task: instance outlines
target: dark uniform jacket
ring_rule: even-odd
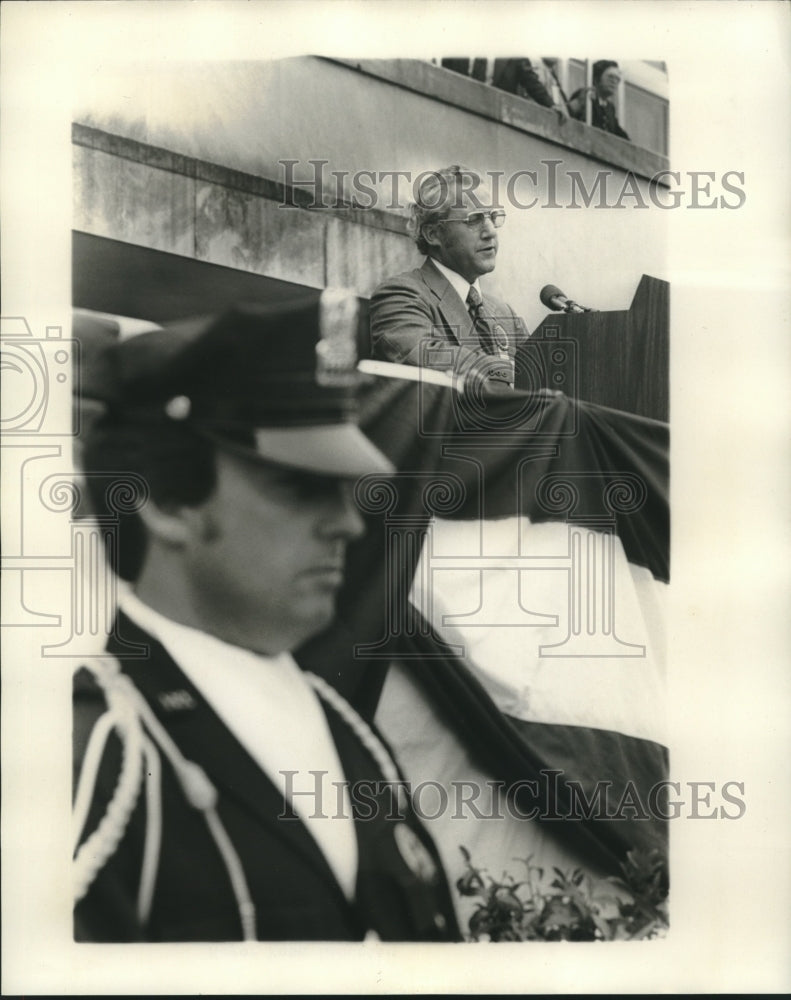
[[[371,300],[371,332],[373,357],[385,361],[462,372],[468,375],[491,363],[492,357],[481,349],[469,312],[456,290],[428,257],[421,267],[386,280],[375,291]],[[482,314],[493,331],[507,341],[506,351],[513,362],[518,347],[528,336],[525,325],[510,306],[496,298],[487,295],[482,297]]]
[[[121,615],[117,624],[126,642],[147,644],[149,655],[137,659],[121,655],[112,638],[107,652],[116,653],[124,674],[128,676],[185,758],[200,765],[218,792],[216,812],[238,859],[255,908],[255,937],[260,940],[362,940],[371,930],[383,940],[459,940],[449,889],[436,850],[409,806],[393,807],[390,792],[376,802],[374,786],[354,805],[359,859],[356,900],[349,903],[317,844],[277,790],[159,643]],[[242,938],[242,922],[228,867],[201,811],[189,803],[167,755],[161,752],[161,840],[149,918],[140,922],[136,910],[146,840],[156,828],[156,805],[149,805],[144,782],[118,844],[75,909],[75,938],[94,942],[235,940]],[[348,782],[379,782],[384,778],[373,757],[346,721],[322,701]],[[75,768],[79,776],[89,735],[106,707],[104,692],[92,673],[84,668],[76,675],[74,712]],[[102,819],[117,783],[122,759],[122,742],[114,731],[103,750],[82,841],[90,836]],[[283,719],[283,726],[299,725],[299,720]]]

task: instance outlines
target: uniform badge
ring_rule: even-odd
[[[509,344],[508,335],[505,329],[500,324],[496,324],[494,328],[493,334],[495,342],[499,351],[507,353]]]
[[[319,321],[320,339],[316,346],[316,381],[318,385],[329,387],[343,387],[355,383],[357,379],[356,367],[357,357],[356,337],[359,306],[357,296],[348,289],[328,288],[321,293],[319,305]]]
[[[412,829],[405,823],[400,823],[394,827],[394,836],[397,847],[402,858],[414,875],[425,882],[433,882],[437,876],[437,867],[429,852]]]

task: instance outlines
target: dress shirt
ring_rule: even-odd
[[[467,298],[470,287],[474,287],[482,297],[477,277],[471,285],[466,279],[437,260],[432,257],[432,262],[440,272],[448,281],[459,296],[467,309]]]
[[[133,621],[159,641],[244,748],[289,801],[323,853],[348,899],[354,900],[358,865],[357,836],[343,769],[319,698],[289,652],[268,658],[200,631],[174,622],[147,606],[132,591],[122,594],[118,605]],[[290,797],[284,771],[295,772],[290,786],[295,794]],[[309,772],[325,772],[320,779]]]

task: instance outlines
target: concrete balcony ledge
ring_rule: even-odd
[[[584,155],[605,164],[629,171],[648,180],[669,168],[669,158],[637,146],[628,141],[572,119],[561,125],[555,112],[531,101],[505,92],[425,61],[408,59],[322,59],[335,63],[499,123]],[[667,180],[657,182],[667,187]]]

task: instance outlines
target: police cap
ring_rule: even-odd
[[[188,319],[117,342],[108,349],[113,398],[107,402],[110,412],[128,421],[183,421],[220,444],[261,460],[322,475],[355,478],[365,474],[393,472],[392,464],[363,434],[357,424],[357,397],[361,378],[356,368],[356,347],[361,304],[355,294],[342,289],[304,290],[287,300],[268,305],[241,305],[218,314]]]

